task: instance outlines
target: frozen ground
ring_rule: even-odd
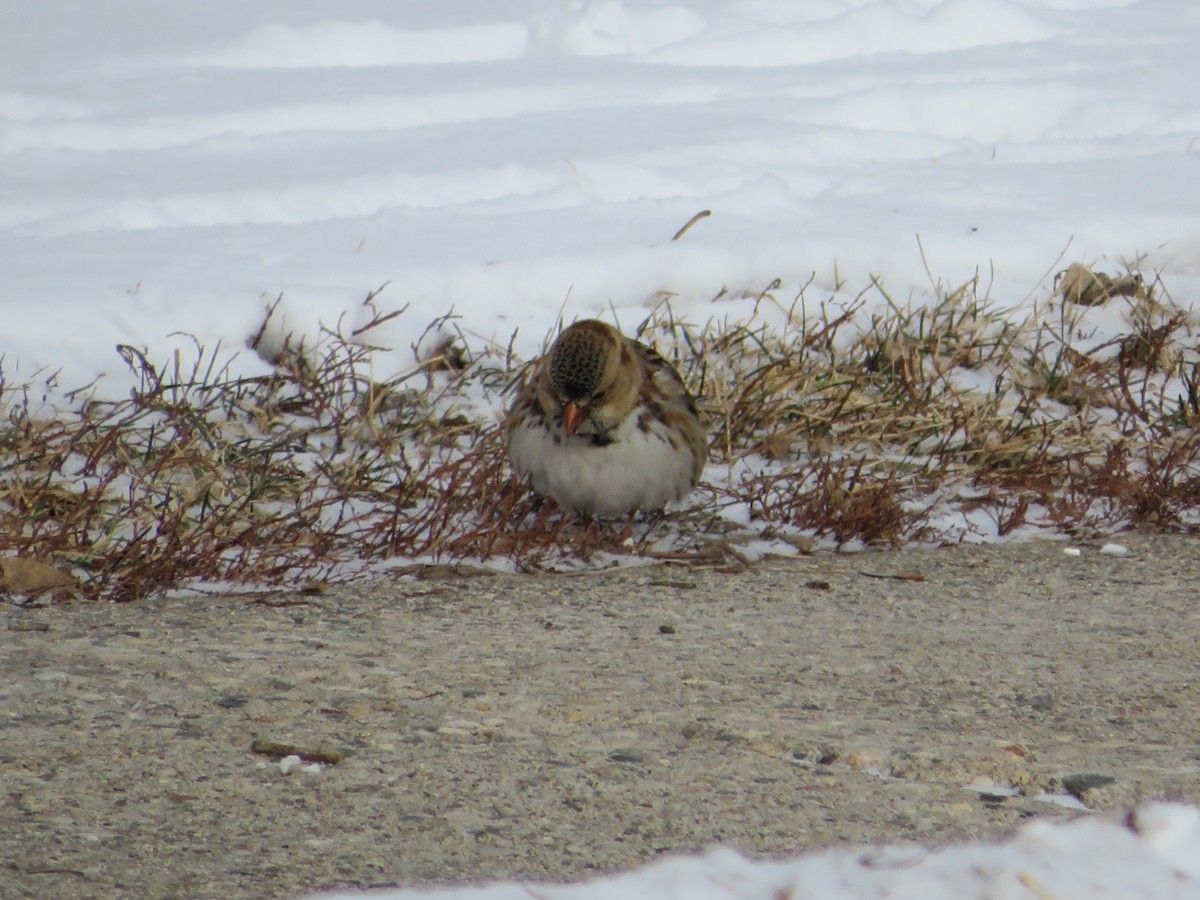
[[[8,376],[61,367],[68,388],[106,371],[121,387],[117,342],[147,346],[156,359],[191,336],[238,350],[260,322],[265,302],[283,294],[288,330],[361,323],[363,296],[386,283],[379,305],[411,311],[372,337],[397,349],[378,364],[390,374],[409,364],[411,343],[431,319],[453,310],[473,339],[506,341],[516,328],[521,353],[533,353],[558,318],[614,313],[630,328],[663,291],[693,320],[745,314],[739,303],[708,304],[720,287],[758,289],[780,276],[787,298],[812,277],[809,299],[856,295],[876,275],[896,299],[922,301],[935,280],[951,286],[981,273],[984,289],[1006,306],[1049,296],[1053,273],[1075,259],[1113,271],[1140,256],[1185,301],[1200,277],[1200,106],[1189,86],[1200,81],[1200,7],[1166,0],[903,0],[576,2],[458,0],[415,6],[356,0],[333,7],[310,0],[173,4],[126,0],[98,5],[51,0],[0,9],[1,347]],[[675,244],[670,236],[701,209],[713,211]],[[261,365],[243,352],[241,371]]]
[[[1109,555],[1087,542],[1074,557],[1047,541],[770,559],[751,569],[624,567],[572,575],[448,573],[334,586],[324,595],[154,597],[138,602],[0,609],[0,758],[5,764],[0,810],[0,897],[151,897],[294,898],[370,884],[398,889],[494,885],[458,899],[796,900],[1193,898],[1200,898],[1200,641],[1200,557],[1195,536],[1134,534],[1125,555]],[[257,741],[309,759],[299,769]],[[322,749],[342,761],[308,770]]]

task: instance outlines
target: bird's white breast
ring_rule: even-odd
[[[525,420],[509,434],[509,453],[514,466],[521,474],[529,476],[536,491],[551,496],[562,505],[580,512],[604,516],[618,516],[635,509],[653,510],[686,495],[692,487],[693,457],[685,442],[677,437],[678,448],[672,446],[666,435],[666,426],[655,419],[646,431],[638,428],[636,410],[607,435],[613,440],[605,446],[596,446],[591,437],[577,434],[569,437],[558,427],[547,428],[542,423]]]

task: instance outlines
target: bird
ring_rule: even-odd
[[[504,420],[506,447],[512,468],[531,483],[534,490],[575,512],[598,517],[612,517],[660,509],[669,502],[681,500],[696,487],[707,460],[707,436],[696,403],[676,370],[653,349],[626,337],[616,328],[595,318],[576,322],[563,330],[549,351],[537,362],[520,389]]]

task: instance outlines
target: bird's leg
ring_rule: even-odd
[[[558,504],[552,499],[546,496],[543,501],[531,530],[535,532],[545,532],[547,522],[551,515],[558,509]]]
[[[633,535],[633,527],[634,519],[636,515],[636,511],[630,511],[624,526],[617,536],[617,545],[623,545],[630,541]]]

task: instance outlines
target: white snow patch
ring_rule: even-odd
[[[893,900],[982,900],[996,898],[1053,897],[1059,900],[1088,900],[1099,897],[1200,897],[1200,809],[1156,802],[1138,809],[1126,822],[1097,817],[1083,817],[1065,822],[1033,822],[1007,842],[949,847],[880,847],[864,850],[837,850],[781,862],[753,862],[728,849],[714,849],[699,857],[674,858],[624,874],[584,884],[559,886],[504,884],[440,889],[385,890],[368,895],[383,900],[527,900],[532,896],[553,900],[773,900],[780,897],[865,898],[887,897]],[[325,895],[326,900],[362,898],[366,894],[351,892]]]

